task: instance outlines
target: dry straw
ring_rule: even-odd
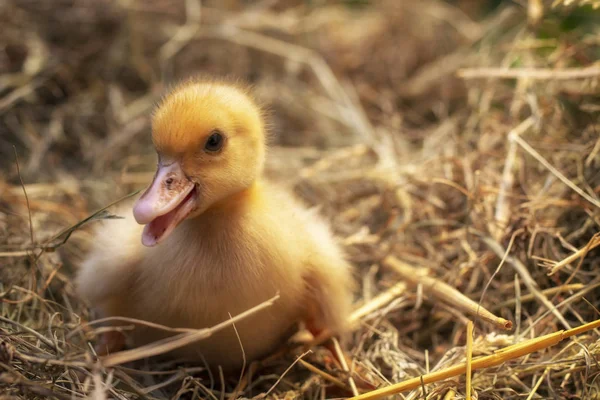
[[[565,337],[593,328],[600,299],[598,269],[600,131],[598,98],[600,38],[593,8],[598,1],[450,2],[441,0],[356,2],[240,1],[151,1],[37,2],[0,0],[0,318],[0,393],[8,398],[110,399],[209,398],[346,398],[407,389],[406,398],[451,399],[471,396],[512,399],[575,396],[590,398],[598,371],[598,328],[554,347]],[[147,185],[156,161],[149,134],[151,109],[169,84],[199,72],[233,75],[252,82],[257,96],[268,106],[273,137],[266,167],[270,178],[289,188],[328,219],[355,269],[359,285],[346,348],[331,345],[332,331],[313,338],[303,334],[264,361],[250,362],[241,377],[214,373],[201,365],[177,364],[142,358],[202,339],[250,312],[207,330],[171,328],[173,339],[98,359],[92,349],[98,334],[106,330],[74,292],[72,277],[93,239],[88,228],[100,219],[116,218],[109,204]],[[115,329],[126,331],[148,321],[113,319]],[[477,334],[464,347],[465,327],[472,319]],[[338,348],[334,358],[326,347]],[[464,387],[463,373],[472,377]]]
[[[391,255],[383,261],[384,265],[388,266],[401,276],[402,279],[413,285],[423,285],[424,291],[430,295],[458,308],[458,309],[479,317],[501,329],[508,330],[512,329],[512,322],[495,315],[447,284],[432,277],[426,275],[427,271],[423,269],[417,269],[406,264]]]
[[[357,396],[353,397],[354,400],[372,400],[399,393],[416,388],[423,384],[429,384],[460,375],[468,372],[469,369],[473,371],[500,365],[506,362],[523,356],[555,345],[567,338],[585,333],[594,329],[600,328],[600,319],[566,331],[563,330],[529,340],[498,350],[493,355],[476,358],[470,361],[470,369],[468,366],[469,361],[432,373],[428,374]]]

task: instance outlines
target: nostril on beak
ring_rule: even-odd
[[[169,178],[164,182],[169,186],[173,183],[174,179],[173,178]]]

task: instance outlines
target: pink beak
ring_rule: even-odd
[[[196,201],[196,192],[194,183],[188,179],[178,162],[173,162],[168,164],[159,163],[157,172],[150,186],[138,200],[134,206],[133,213],[136,220],[139,224],[145,225],[142,236],[142,243],[146,246],[154,246],[164,239],[193,211]]]

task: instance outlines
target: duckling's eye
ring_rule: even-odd
[[[208,138],[205,144],[204,148],[206,152],[213,152],[211,153],[218,152],[223,147],[224,141],[223,135],[218,131],[216,130],[211,133],[211,134]]]

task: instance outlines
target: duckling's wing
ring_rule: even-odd
[[[307,251],[305,279],[307,284],[308,310],[307,323],[314,334],[327,329],[340,334],[346,330],[351,309],[355,285],[350,265],[345,259],[328,228],[324,223],[316,219],[309,226],[309,232],[314,248]]]

